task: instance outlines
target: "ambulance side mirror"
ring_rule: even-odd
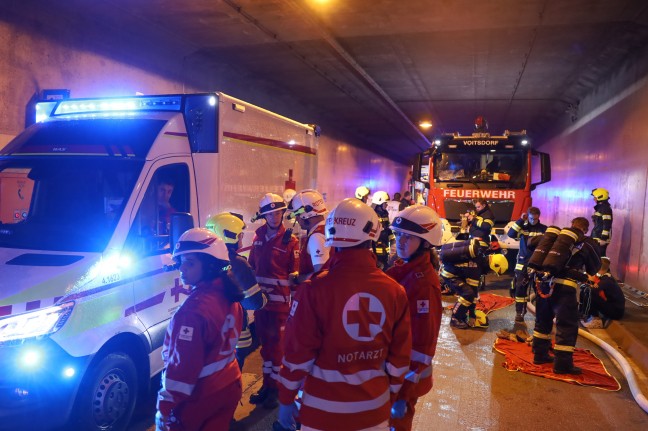
[[[175,246],[175,245],[182,234],[189,229],[194,228],[193,216],[189,213],[182,213],[180,212],[171,214],[170,229],[170,239],[171,251]]]

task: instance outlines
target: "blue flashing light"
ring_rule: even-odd
[[[216,104],[216,98],[215,96],[211,96],[208,101],[209,105],[211,106],[215,106]]]
[[[57,106],[53,115],[87,114],[88,113],[118,113],[123,114],[130,111],[181,111],[182,103],[182,96],[148,96],[146,97],[110,98],[106,99],[85,99],[60,101]]]
[[[35,122],[42,122],[49,117],[56,106],[57,101],[47,101],[41,102],[36,103],[35,110]]]
[[[35,350],[28,350],[21,356],[21,364],[25,367],[30,368],[34,368],[40,363],[41,359],[41,355],[39,351]]]
[[[76,374],[76,370],[72,367],[65,367],[63,371],[63,376],[67,378],[71,378],[72,377]]]

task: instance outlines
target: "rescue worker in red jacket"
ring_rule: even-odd
[[[240,302],[244,310],[243,319],[243,328],[236,347],[238,366],[242,369],[246,358],[253,350],[253,335],[251,326],[248,319],[248,312],[263,308],[267,302],[267,297],[257,282],[255,273],[246,258],[236,252],[242,248],[242,241],[246,225],[241,215],[229,212],[224,212],[211,217],[207,221],[205,227],[215,233],[219,238],[223,240],[227,248],[231,267],[231,271],[239,286],[243,289],[244,297]]]
[[[300,251],[300,264],[298,276],[293,279],[293,283],[297,285],[309,279],[313,274],[318,272],[325,268],[330,256],[331,248],[325,245],[325,237],[324,232],[325,218],[327,211],[323,196],[317,190],[305,190],[296,194],[290,202],[288,206],[288,211],[290,211],[288,218],[296,218],[302,230],[306,232],[306,236],[302,239]]]
[[[242,309],[239,302],[243,297],[242,290],[229,277],[227,271],[229,260],[226,246],[213,232],[202,228],[194,228],[185,232],[174,247],[173,258],[180,263],[180,276],[183,283],[191,288],[191,293],[170,321],[165,338],[162,353],[165,366],[162,376],[162,387],[158,394],[156,425],[158,431],[191,430],[220,431],[228,428],[241,395],[241,374],[236,361],[235,348],[242,326]]]
[[[514,278],[512,282],[512,292],[516,302],[516,311],[515,322],[524,322],[524,316],[527,310],[528,290],[529,284],[527,274],[527,265],[532,253],[529,248],[529,239],[543,235],[547,229],[546,225],[540,223],[540,209],[532,206],[512,225],[507,234],[510,238],[519,240],[519,248],[516,265],[514,271]]]
[[[285,429],[294,430],[297,414],[303,431],[313,430],[330,431],[387,430],[391,406],[400,390],[409,367],[411,350],[410,321],[407,296],[403,287],[376,267],[376,259],[370,248],[380,233],[380,224],[374,211],[359,200],[350,198],[342,201],[329,215],[326,222],[326,245],[336,247],[329,270],[316,275],[299,288],[292,306],[286,329],[285,350],[280,376],[280,395],[279,424]],[[299,413],[294,401],[299,388],[303,388]]]
[[[283,217],[286,210],[286,204],[281,196],[268,192],[260,201],[259,210],[253,221],[262,218],[267,222],[256,230],[249,261],[255,272],[259,284],[268,297],[268,304],[262,309],[254,312],[256,333],[261,344],[261,356],[263,360],[263,385],[259,391],[251,395],[250,400],[251,404],[262,404],[264,408],[272,409],[278,405],[277,396],[277,381],[283,355],[282,340],[291,300],[290,274],[297,273],[299,268],[299,241],[283,225]]]
[[[613,218],[613,214],[611,206],[609,202],[609,194],[608,190],[601,188],[595,188],[591,193],[594,198],[595,203],[594,212],[592,219],[594,226],[592,229],[592,238],[599,243],[602,256],[606,256],[607,247],[610,242],[611,236]]]
[[[436,251],[431,247],[440,245],[442,236],[441,221],[436,212],[427,206],[413,205],[396,214],[391,226],[396,236],[396,251],[399,258],[386,273],[405,287],[408,296],[412,338],[412,349],[410,357],[410,366],[403,385],[392,408],[391,426],[393,431],[402,431],[411,430],[417,399],[429,392],[432,387],[432,361],[435,354],[442,314],[442,301],[439,277],[432,264],[432,255]]]

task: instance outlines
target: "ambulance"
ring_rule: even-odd
[[[49,425],[81,430],[121,430],[127,427],[139,396],[151,391],[151,378],[162,370],[161,350],[168,321],[190,293],[173,268],[172,245],[185,229],[204,225],[209,217],[224,210],[241,213],[249,227],[245,237],[249,244],[259,224],[249,223],[262,196],[269,191],[282,195],[286,182],[301,188],[315,188],[318,127],[302,124],[221,93],[183,95],[140,96],[102,99],[68,99],[41,102],[36,106],[37,121],[0,150],[0,370],[0,429],[43,429]]]

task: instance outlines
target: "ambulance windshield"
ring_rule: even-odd
[[[40,250],[55,250],[75,252],[99,252],[104,250],[113,233],[143,165],[143,161],[109,158],[69,158],[45,157],[41,158],[21,158],[13,160],[0,160],[0,247]]]

